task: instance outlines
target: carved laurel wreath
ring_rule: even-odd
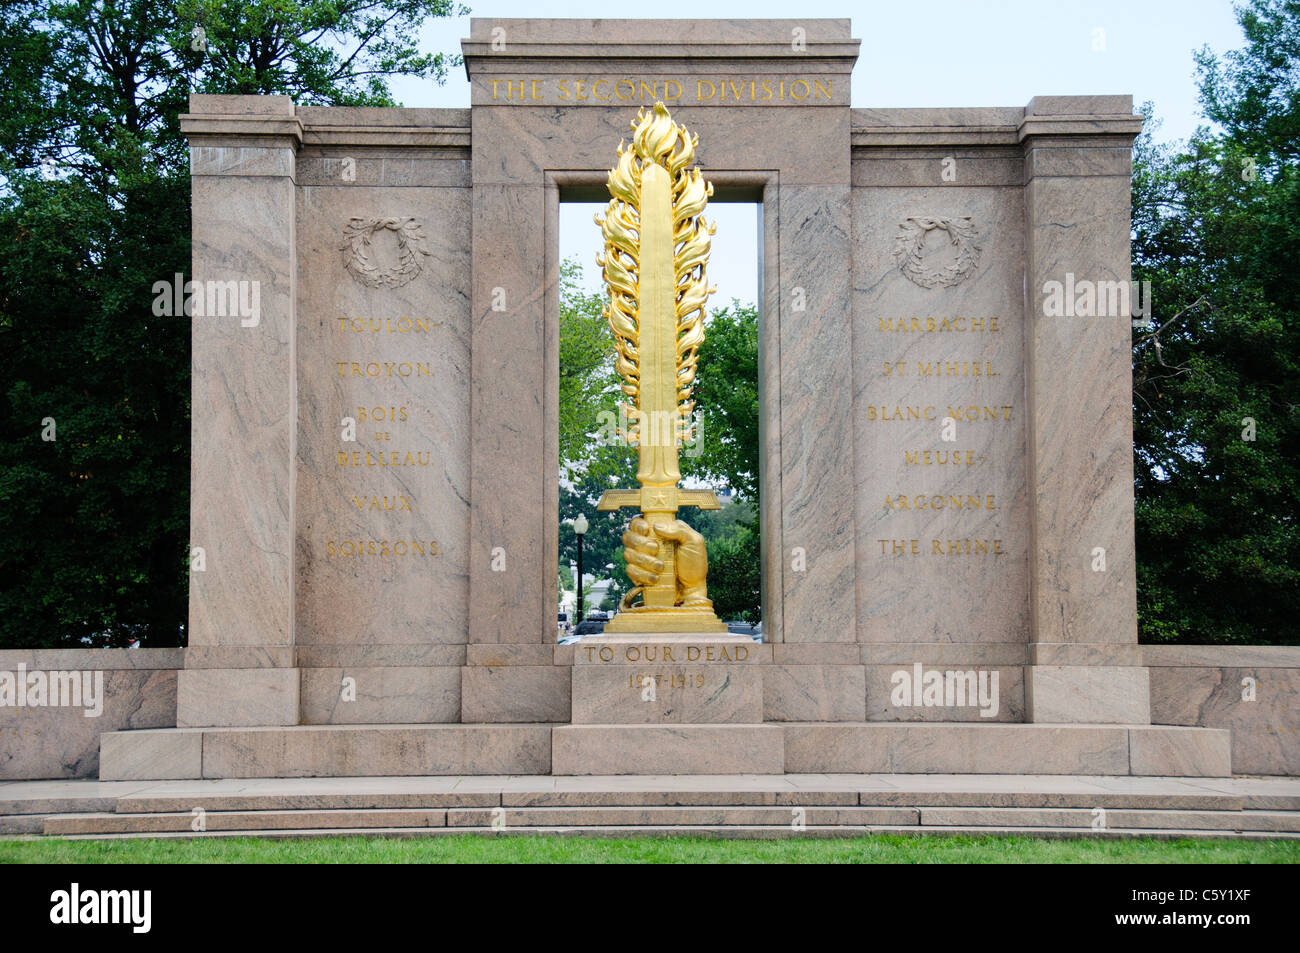
[[[951,287],[965,280],[977,267],[982,246],[976,240],[976,230],[970,215],[958,218],[940,219],[925,217],[909,217],[899,224],[900,232],[896,239],[894,255],[900,269],[907,278],[921,287],[930,288],[937,286]],[[927,264],[927,258],[922,254],[928,233],[934,230],[945,231],[955,249],[955,257],[942,269],[936,269]]]
[[[399,287],[408,283],[421,273],[424,256],[431,254],[425,246],[420,223],[412,218],[399,219],[391,218],[382,219],[353,217],[344,229],[344,241],[341,246],[346,270],[359,282],[368,287]],[[398,262],[391,268],[380,270],[373,261],[369,252],[373,237],[381,230],[394,231],[398,247]]]

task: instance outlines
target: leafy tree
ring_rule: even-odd
[[[439,81],[452,60],[417,52],[412,31],[424,18],[458,12],[451,0],[375,3],[341,0],[159,4],[143,0],[0,0],[0,202],[0,441],[6,465],[0,476],[0,647],[120,645],[135,637],[152,646],[182,643],[187,614],[190,330],[185,320],[152,315],[153,284],[189,270],[190,187],[186,146],[177,124],[190,92],[290,94],[300,102],[327,105],[392,105],[385,77],[412,73]],[[202,43],[192,30],[205,23]]]
[[[694,397],[702,440],[699,457],[683,454],[683,474],[701,479],[724,483],[734,489],[757,510],[759,489],[758,318],[757,307],[733,300],[731,308],[714,309],[707,325],[705,339],[700,349],[698,378]]]
[[[448,0],[181,0],[178,10],[183,32],[178,47],[201,48],[194,60],[195,92],[242,94],[286,94],[302,105],[395,106],[386,83],[390,76],[416,76],[444,83],[449,67],[460,61],[455,55],[419,52],[417,32],[427,18],[467,14],[466,7]]]
[[[598,512],[595,507],[604,490],[615,485],[607,477],[595,473],[587,473],[580,482],[567,486],[562,483],[560,493],[559,560],[564,565],[577,562],[577,541],[571,521],[580,514],[585,515],[589,525],[583,544],[583,565],[586,572],[599,576],[606,572],[605,567],[612,563],[617,564],[616,555],[621,556],[621,538],[630,517],[630,509],[614,512]],[[625,478],[621,486],[635,486],[635,465],[627,465],[624,470]]]
[[[718,511],[701,513],[697,529],[707,538],[710,554],[709,593],[719,618],[758,622],[761,618],[761,575],[759,513],[759,486],[758,313],[756,307],[733,300],[731,308],[713,311],[699,357],[699,381],[695,397],[701,422],[701,452],[697,458],[686,457],[687,471],[696,477],[723,483],[736,490],[737,500]]]
[[[575,259],[569,259],[561,263],[559,297],[559,453],[562,477],[569,478],[579,470],[607,472],[617,465],[617,456],[598,453],[603,432],[602,426],[625,398],[619,390],[619,379],[614,369],[614,342],[603,313],[605,297],[584,291],[581,284],[582,268]]]
[[[1221,60],[1206,49],[1197,54],[1203,106],[1222,131],[1201,128],[1183,148],[1157,146],[1149,128],[1136,145],[1133,196],[1135,278],[1152,281],[1153,327],[1134,331],[1135,488],[1140,633],[1145,642],[1296,643],[1300,627],[1300,458],[1294,450],[1300,440],[1300,270],[1300,32],[1300,5],[1292,0],[1257,0],[1237,11],[1248,45]]]
[[[747,526],[743,532],[710,547],[709,594],[714,604],[715,613],[723,620],[741,620],[752,623],[761,621],[761,580],[760,537],[756,526]]]

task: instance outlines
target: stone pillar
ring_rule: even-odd
[[[1031,640],[1026,682],[1028,720],[1038,722],[1150,723],[1149,688],[1137,641],[1132,452],[1131,315],[1127,307],[1130,272],[1130,187],[1132,142],[1142,124],[1133,114],[1131,96],[1037,97],[1028,104],[1018,132],[1025,159],[1026,266],[1026,352],[1031,536],[1030,561]],[[1048,282],[1059,282],[1065,314],[1054,313]],[[1088,287],[1097,294],[1089,304]]]
[[[555,597],[558,481],[554,397],[558,367],[558,316],[547,308],[548,297],[555,294],[558,265],[548,246],[556,244],[555,186],[547,181],[545,161],[535,163],[521,140],[532,137],[515,128],[514,100],[508,105],[485,100],[477,87],[472,94],[472,261],[470,609],[466,665],[462,671],[462,720],[466,722],[564,722],[569,718],[569,670],[554,665],[556,650]],[[495,66],[491,34],[474,21],[472,37],[462,42],[470,81]]]
[[[866,721],[1022,721],[1025,715],[1023,676],[1029,638],[1028,517],[1025,384],[1023,165],[1016,139],[1022,108],[853,110],[854,371],[855,377],[858,635],[866,674]],[[996,704],[923,704],[909,689],[930,672],[969,671],[997,680]],[[894,693],[900,679],[909,691]]]
[[[202,567],[190,575],[189,649],[178,682],[178,726],[294,725],[299,717],[299,674],[294,665],[294,474],[296,411],[295,344],[295,156],[302,130],[289,97],[193,96],[181,127],[191,143],[194,298],[204,297],[204,314],[192,316],[192,396],[191,547],[202,550]]]

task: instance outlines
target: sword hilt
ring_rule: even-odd
[[[600,511],[613,511],[623,507],[636,507],[652,528],[675,519],[678,508],[686,506],[695,506],[702,509],[720,509],[721,505],[714,491],[702,489],[681,489],[674,486],[665,487],[645,486],[638,490],[617,489],[605,491],[596,507]],[[654,586],[643,587],[642,596],[647,607],[673,608],[678,598],[675,562],[676,542],[656,535],[659,542],[658,558],[664,565]]]
[[[626,507],[638,508],[645,512],[674,512],[681,507],[692,506],[707,510],[721,510],[721,505],[714,491],[705,489],[681,489],[674,487],[643,487],[639,490],[616,489],[605,491],[597,505],[597,511],[613,511]]]

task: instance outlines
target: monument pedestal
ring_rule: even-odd
[[[555,730],[552,747],[554,774],[671,774],[782,773],[784,769],[783,731],[779,726],[763,724],[764,647],[744,636],[712,632],[678,633],[617,633],[585,638],[576,647],[572,674],[573,724]]]
[[[673,635],[655,634],[598,635],[584,639],[576,646],[572,676],[572,723],[582,724],[760,724],[763,720],[763,688],[760,650],[751,639],[738,635],[709,633]]]
[[[642,635],[652,636],[667,633],[687,635],[698,634],[720,635],[728,632],[726,625],[719,620],[711,607],[696,607],[674,606],[670,609],[638,606],[620,611],[605,627],[604,634],[633,636]],[[650,626],[652,620],[655,632],[649,632]]]

